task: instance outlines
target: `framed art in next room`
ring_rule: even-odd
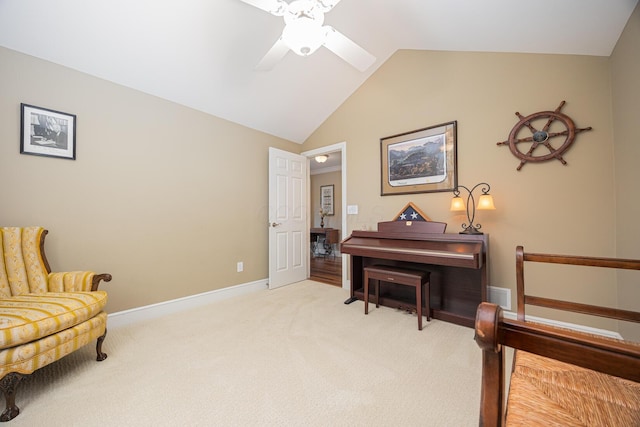
[[[21,130],[20,153],[25,154],[63,158],[75,160],[76,154],[76,116],[70,114],[22,103],[21,108]]]
[[[321,209],[326,216],[334,215],[334,184],[330,185],[325,185],[320,187],[320,197]]]
[[[446,123],[387,137],[381,139],[381,196],[391,195],[451,191],[457,186],[457,121]]]

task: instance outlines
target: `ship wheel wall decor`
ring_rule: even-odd
[[[591,127],[583,128],[577,128],[571,118],[561,112],[562,107],[566,104],[563,100],[554,111],[541,111],[525,117],[518,112],[515,113],[520,119],[510,132],[508,140],[496,143],[499,145],[508,145],[511,153],[522,161],[517,168],[519,172],[526,162],[541,162],[554,159],[558,160],[564,165],[568,164],[561,156],[573,143],[577,134],[583,131],[593,130]],[[531,134],[527,136],[520,135],[525,128],[529,130]]]

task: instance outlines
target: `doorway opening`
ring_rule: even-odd
[[[308,218],[310,234],[309,263],[309,278],[338,286],[348,289],[346,266],[345,256],[340,253],[339,242],[344,239],[347,228],[346,223],[346,141],[301,153],[308,159],[308,192],[309,198],[308,202],[309,210]],[[320,186],[325,187],[333,185],[333,202],[334,214],[321,218],[319,210],[321,205]],[[338,229],[338,242],[325,244],[323,234],[329,234],[329,230]],[[315,156],[327,156],[326,162],[320,163],[315,160]]]
[[[331,285],[341,287],[342,285],[342,256],[316,256],[312,254],[309,262],[310,270],[310,279],[313,280]]]

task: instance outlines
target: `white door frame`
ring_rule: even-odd
[[[317,155],[341,152],[341,200],[342,208],[341,237],[342,239],[346,238],[347,226],[347,145],[345,141],[338,143],[303,152],[300,155],[306,156],[308,164]],[[342,259],[342,288],[348,290],[351,288],[347,278],[348,255],[341,253]],[[307,179],[308,187],[307,192],[309,200],[307,202],[309,212],[307,216],[309,221],[308,228],[311,227],[311,220],[312,216],[310,211],[311,207],[310,174],[310,167],[307,167],[308,181]]]

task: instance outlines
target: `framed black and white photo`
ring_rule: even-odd
[[[76,116],[70,114],[22,103],[21,108],[21,132],[20,153],[25,154],[63,158],[75,160],[76,154]]]
[[[456,145],[457,131],[457,121],[442,124],[387,137],[381,139],[381,196],[389,195],[451,191],[457,186],[457,149]]]
[[[328,216],[334,215],[334,185],[325,185],[320,187],[320,198],[321,208],[325,215]]]

